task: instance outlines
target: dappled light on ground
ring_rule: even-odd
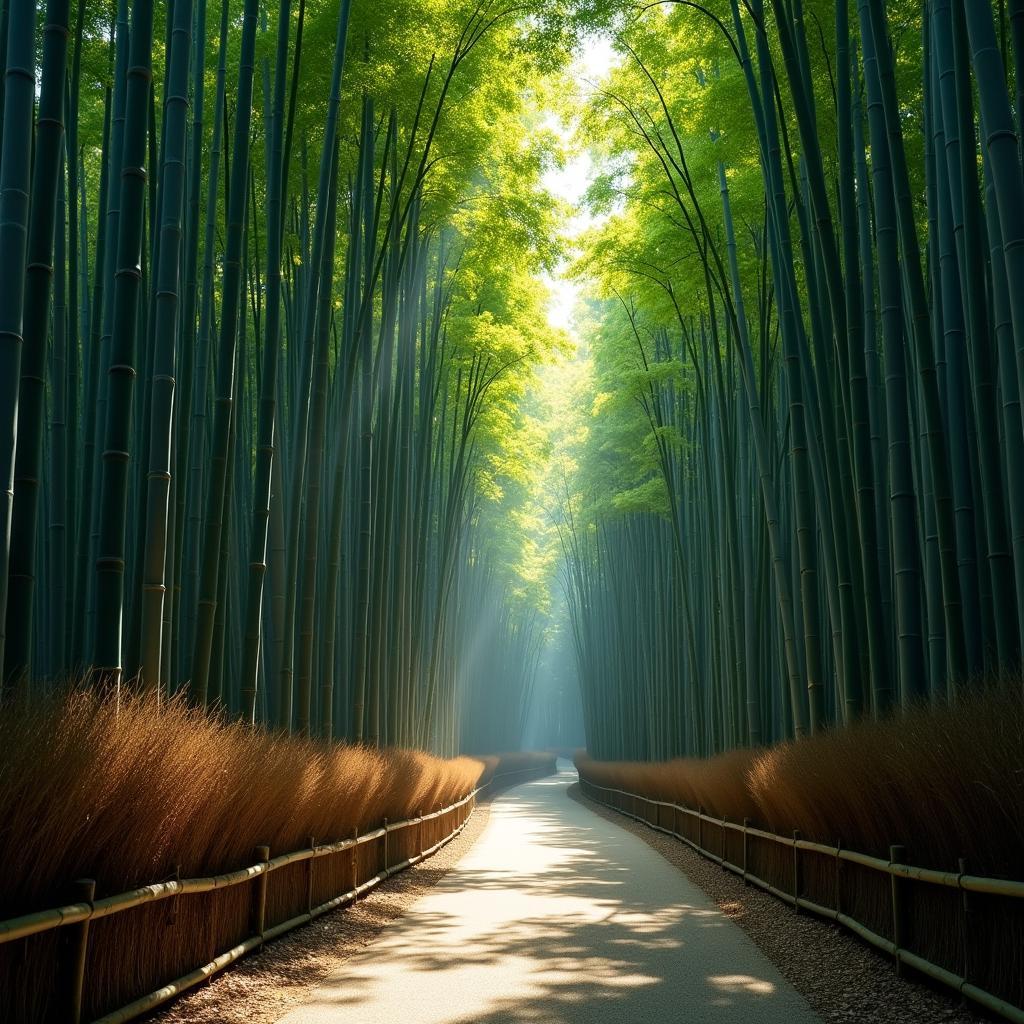
[[[495,804],[487,832],[452,874],[362,954],[354,959],[303,1007],[286,1018],[286,1024],[322,1024],[329,1021],[404,1022],[411,1024],[509,1024],[686,1020],[744,1024],[785,1019],[790,1024],[815,1021],[811,1011],[735,926],[679,873],[639,840],[565,797],[565,788],[575,777],[567,773],[521,787]]]
[[[745,975],[730,975],[728,976],[713,976],[708,979],[712,986],[718,987],[724,992],[733,993],[745,991],[761,995],[770,995],[776,990],[771,982]]]

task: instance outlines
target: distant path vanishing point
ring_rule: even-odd
[[[487,828],[472,849],[440,883],[313,993],[309,1001],[280,1020],[279,1024],[490,1024],[669,1024],[820,1024],[818,1017],[735,923],[646,843],[565,796],[577,774],[565,769],[555,776],[521,785],[495,800]]]

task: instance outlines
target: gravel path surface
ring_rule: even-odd
[[[348,961],[302,1005],[283,1017],[281,1024],[669,1024],[821,1024],[811,1008],[741,930],[695,886],[636,836],[565,797],[576,773],[566,772],[519,786],[493,803],[487,831],[454,870],[366,949]]]
[[[148,1019],[157,1024],[270,1024],[310,997],[310,991],[378,936],[388,923],[402,916],[414,902],[434,886],[467,854],[486,827],[490,812],[490,803],[479,804],[460,835],[430,858],[387,880],[351,907],[332,912],[288,934],[174,1002],[168,1009]]]
[[[800,992],[825,1024],[980,1024],[990,1019],[961,1004],[956,997],[896,975],[892,962],[844,930],[810,915],[797,915],[777,899],[754,886],[745,887],[741,879],[694,852],[690,847],[589,799],[572,786],[568,796],[600,816],[639,837],[679,869],[741,927],[795,989]]]

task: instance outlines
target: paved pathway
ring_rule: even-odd
[[[817,1017],[743,932],[680,873],[640,839],[597,816],[565,795],[576,774],[565,770],[559,776],[524,784],[495,801],[487,828],[473,848],[441,882],[312,994],[311,1000],[278,1024],[684,1024],[819,1024]]]

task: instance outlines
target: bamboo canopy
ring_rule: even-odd
[[[84,674],[96,687],[183,694],[199,705],[297,734],[454,751],[461,745],[518,748],[546,620],[518,564],[530,530],[498,537],[517,487],[515,457],[528,422],[520,406],[553,339],[536,274],[553,259],[553,198],[538,187],[546,141],[523,157],[519,128],[531,102],[499,67],[524,80],[547,73],[567,55],[582,22],[571,4],[558,4],[529,41],[520,16],[473,3],[382,19],[368,2],[282,3],[271,13],[252,0],[120,0],[111,6],[52,0],[42,13],[22,0],[3,0],[0,10],[3,149],[0,153],[0,457],[3,473],[0,609],[4,695],[30,695]],[[475,639],[483,628],[503,652],[500,666],[481,662]],[[486,697],[500,692],[500,716]]]

